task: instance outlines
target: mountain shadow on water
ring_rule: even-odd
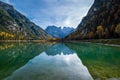
[[[45,50],[46,54],[50,56],[59,55],[63,54],[64,55],[68,55],[76,53],[75,52],[69,48],[64,44],[58,43],[59,44],[54,44],[49,47],[49,48]]]
[[[12,74],[12,72],[13,72],[17,69],[24,65],[31,59],[38,55],[46,49],[49,45],[50,44],[38,43],[33,43],[35,44],[31,43],[0,43],[0,80],[1,80],[8,76]]]
[[[92,79],[91,75],[86,67],[86,66],[83,65],[81,60],[80,59],[74,51],[73,51],[64,45],[62,44],[55,44],[53,45],[46,49],[48,50],[46,51],[46,50],[39,55],[30,60],[26,64],[15,71],[9,76],[4,79],[7,80],[20,80],[18,79],[25,80],[55,80],[53,79],[58,80],[93,80],[93,77]],[[53,53],[54,51],[59,52],[57,53]],[[47,52],[48,51],[49,52],[50,50],[50,53],[47,53]],[[63,50],[61,49],[66,48]],[[56,49],[58,50],[53,50]],[[61,53],[63,54],[60,54]]]
[[[120,57],[120,48],[118,47],[114,47],[97,44],[87,43],[81,43],[77,42],[79,43],[66,43],[67,46],[75,51],[83,63],[88,69],[90,73],[95,80],[97,79],[104,80],[110,79],[111,80],[119,80],[120,78],[120,73],[119,75],[120,69],[119,70],[120,66],[120,59],[119,61]]]

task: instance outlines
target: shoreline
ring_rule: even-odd
[[[47,42],[47,40],[0,40],[0,42]]]
[[[67,40],[63,41],[56,41],[42,40],[0,40],[0,44],[2,42],[37,42],[35,43],[44,42],[53,42],[62,43],[66,42],[64,43],[68,42],[73,43],[79,42],[84,43],[94,43],[108,46],[113,46],[120,47],[120,39],[93,39],[89,40],[71,40],[65,41]]]
[[[120,47],[120,45],[116,44],[109,44],[99,43],[95,43],[93,44],[98,44],[103,45],[116,47]],[[67,41],[71,43],[76,43],[80,41]],[[79,42],[82,43],[94,43],[92,42]]]
[[[68,42],[75,43],[73,42],[77,43],[75,42],[88,43],[93,43],[102,45],[111,46],[120,47],[120,39],[94,39],[92,40],[76,40],[66,41],[64,42]]]
[[[114,44],[107,44],[99,43],[95,43],[98,44],[103,45],[116,47],[120,47],[120,45]]]

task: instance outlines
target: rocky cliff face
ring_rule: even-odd
[[[76,32],[72,33],[71,35],[67,36],[67,39],[87,39],[102,38],[120,38],[120,1],[118,0],[95,0],[94,3],[88,12],[88,14],[83,18],[81,22],[78,26]]]
[[[63,27],[63,30],[61,27],[53,26],[49,26],[44,30],[54,38],[63,38],[71,33],[75,31],[75,29],[73,28],[67,27]]]
[[[30,21],[29,20],[29,19],[25,17],[25,16],[14,9],[13,6],[10,5],[2,2],[0,0],[0,39],[3,39],[1,40],[6,39],[46,39],[50,37],[44,30]]]

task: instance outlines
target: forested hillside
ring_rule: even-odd
[[[66,37],[66,39],[71,39],[69,40],[74,39],[74,40],[87,39],[99,39],[114,38],[120,38],[120,0],[95,0],[94,3],[88,12],[88,14],[83,18],[81,22],[78,26],[76,30],[77,31],[73,33]]]
[[[27,18],[25,16],[14,9],[13,6],[10,5],[0,1],[0,40],[16,40],[20,39],[18,40],[24,40],[22,39],[26,40],[30,39],[28,40],[35,39],[46,39],[51,37],[41,28],[35,24],[33,23]]]

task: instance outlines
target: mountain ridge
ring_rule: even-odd
[[[13,6],[8,4],[1,1],[0,2],[0,19],[1,17],[0,22],[0,34],[1,32],[0,38],[1,40],[12,39],[10,40],[14,39],[16,40],[20,39],[21,40],[26,39],[30,40],[35,39],[45,39],[50,38],[50,35],[48,34],[41,28],[32,22],[26,17],[22,14],[16,10],[15,10]],[[10,36],[7,36],[8,35]]]
[[[75,31],[75,29],[70,27],[63,27],[63,28],[55,26],[49,26],[44,30],[54,38],[63,38],[70,34],[71,33]]]
[[[118,0],[95,0],[92,6],[89,10],[87,14],[82,20],[78,26],[75,32],[74,32],[68,36],[67,35],[66,39],[71,39],[69,40],[74,39],[74,40],[87,39],[99,39],[114,38],[120,38],[120,1]]]

